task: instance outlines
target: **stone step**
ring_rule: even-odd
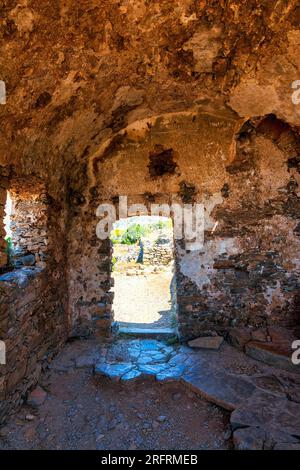
[[[293,364],[292,359],[292,352],[288,353],[279,349],[278,346],[271,343],[264,343],[256,341],[251,341],[246,344],[245,349],[246,354],[255,359],[263,362],[271,366],[281,369],[296,373],[300,373],[300,369],[299,365]]]
[[[177,330],[174,328],[144,328],[136,326],[123,325],[118,327],[117,334],[122,335],[134,337],[160,339],[165,340],[177,336]]]

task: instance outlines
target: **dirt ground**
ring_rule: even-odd
[[[174,326],[175,316],[174,309],[172,305],[171,295],[172,267],[164,271],[153,274],[151,273],[129,276],[123,273],[114,272],[113,276],[115,284],[113,289],[115,294],[113,307],[114,313],[114,320],[119,322],[139,324],[141,326],[149,327],[153,328],[158,327],[169,327]]]
[[[110,450],[161,449],[171,450],[178,449],[226,449],[230,446],[226,438],[226,431],[228,416],[224,411],[200,398],[180,384],[160,384],[149,379],[130,385],[109,382],[105,379],[93,376],[91,368],[65,368],[63,365],[44,374],[41,384],[47,392],[47,398],[41,406],[35,408],[24,405],[18,413],[14,415],[6,425],[0,428],[0,449],[106,449]],[[71,352],[76,353],[76,343],[67,346]]]

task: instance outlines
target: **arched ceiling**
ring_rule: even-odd
[[[226,109],[242,121],[250,117],[271,113],[294,126],[300,126],[300,106],[292,103],[292,82],[300,78],[300,8],[298,0],[197,0],[0,0],[0,79],[6,83],[8,104],[1,106],[0,163],[18,165],[21,172],[37,171],[45,174],[68,162],[79,160],[128,124],[151,116],[209,107],[213,110]]]

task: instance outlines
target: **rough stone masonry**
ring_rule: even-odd
[[[44,0],[0,1],[0,78],[6,85],[6,103],[0,106],[1,123],[0,142],[0,338],[7,346],[7,365],[0,365],[0,420],[4,420],[37,381],[45,363],[70,336],[96,334],[100,338],[111,334],[113,296],[111,292],[112,248],[109,240],[101,241],[96,236],[96,209],[103,201],[116,204],[119,195],[127,195],[130,203],[204,203],[206,210],[204,250],[187,253],[183,240],[176,242],[175,253],[179,332],[181,340],[219,333],[225,337],[232,328],[265,328],[273,325],[293,329],[299,325],[300,307],[299,281],[300,225],[299,218],[300,104],[292,98],[294,82],[300,79],[300,8],[297,0],[280,0],[275,3],[262,0],[198,0],[129,1],[67,0],[63,3]],[[3,220],[7,190],[13,199],[12,232],[13,253],[8,257]]]

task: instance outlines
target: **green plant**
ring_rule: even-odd
[[[177,327],[177,315],[175,311],[172,311],[171,316],[171,325],[173,328]]]
[[[169,345],[173,345],[178,343],[179,341],[177,336],[173,336],[175,337],[172,337],[166,340],[166,343]]]
[[[159,221],[157,224],[157,228],[159,229],[163,229],[164,227],[164,222],[163,221]]]
[[[143,235],[144,237],[147,232],[147,228],[139,224],[136,224],[129,226],[122,236],[121,239],[121,243],[124,244],[129,245],[137,243],[141,238]]]
[[[5,252],[7,254],[8,258],[8,264],[10,264],[11,258],[13,251],[13,245],[11,237],[6,237],[5,239],[6,243]]]
[[[7,257],[7,266],[9,266],[11,265],[13,250],[13,245],[11,237],[5,237],[5,244],[4,253],[6,253]]]
[[[173,225],[172,224],[172,220],[170,219],[166,220],[160,220],[156,223],[154,225],[154,229],[160,229],[158,230],[167,229],[172,229]]]
[[[113,230],[112,230],[110,235],[110,239],[114,245],[115,244],[120,243],[122,237],[125,231],[126,230],[118,228]]]
[[[118,257],[114,256],[112,258],[112,271],[116,270],[115,269],[115,266],[117,262],[117,258]]]

